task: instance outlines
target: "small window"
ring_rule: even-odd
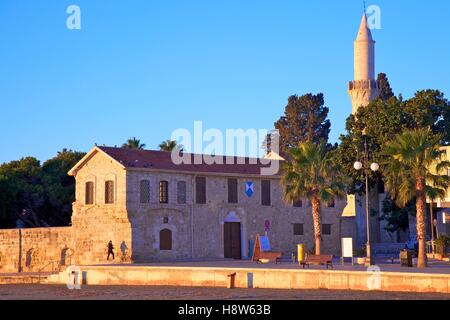
[[[112,181],[106,181],[105,184],[105,203],[108,204],[113,204],[114,202],[114,182]]]
[[[228,203],[238,203],[238,183],[237,179],[228,179]]]
[[[186,204],[186,182],[184,181],[178,181],[177,184],[177,203],[180,204]]]
[[[144,180],[140,181],[140,203],[144,204],[149,203],[150,203],[150,181],[148,180]]]
[[[333,225],[329,224],[322,224],[322,234],[325,235],[331,235],[331,226]]]
[[[163,219],[163,223],[166,224],[170,223],[169,222],[169,218],[168,217],[164,217]]]
[[[159,202],[162,203],[168,203],[168,182],[166,181],[160,181],[159,188]]]
[[[206,204],[206,178],[204,177],[196,177],[196,203],[199,204]]]
[[[334,199],[330,199],[332,200],[328,201],[327,206],[330,208],[334,208],[335,206],[335,200]]]
[[[172,250],[172,231],[168,229],[164,229],[160,231],[160,250]]]
[[[264,206],[270,206],[271,204],[271,185],[270,180],[262,180],[261,183],[261,204]]]
[[[86,205],[90,205],[94,204],[94,183],[90,181],[91,182],[86,182],[85,187],[85,203]]]
[[[304,235],[303,230],[303,224],[301,223],[294,223],[293,226],[293,231],[294,235]]]
[[[293,207],[302,207],[303,205],[303,203],[301,199],[293,201]]]

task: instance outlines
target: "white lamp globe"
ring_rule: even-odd
[[[373,172],[375,172],[379,170],[379,164],[377,163],[372,163],[370,167]]]
[[[359,171],[360,170],[362,169],[363,165],[360,161],[356,161],[354,164],[354,169]]]

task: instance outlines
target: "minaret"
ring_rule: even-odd
[[[367,106],[378,94],[377,83],[375,79],[375,41],[373,40],[371,32],[367,25],[367,17],[364,12],[356,40],[354,43],[354,80],[349,83],[349,94],[352,101],[352,114],[356,114],[358,108],[362,106]]]

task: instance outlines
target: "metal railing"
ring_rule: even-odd
[[[427,241],[426,244],[426,250],[427,254],[431,254],[436,253],[436,245],[435,241]]]
[[[66,256],[64,260],[64,264],[61,264],[61,260],[53,260],[49,261],[39,269],[38,270],[38,283],[42,282],[41,281],[42,275],[49,266],[51,265],[51,273],[53,273],[56,271],[60,272],[62,266],[67,266],[71,265],[72,254],[67,256]],[[55,264],[57,268],[55,270]],[[69,260],[69,263],[66,262]]]

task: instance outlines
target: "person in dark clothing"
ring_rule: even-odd
[[[115,258],[115,256],[113,251],[114,247],[112,241],[109,241],[108,246],[107,244],[108,252],[107,259],[109,262],[109,258],[111,254],[112,256],[113,261]]]

